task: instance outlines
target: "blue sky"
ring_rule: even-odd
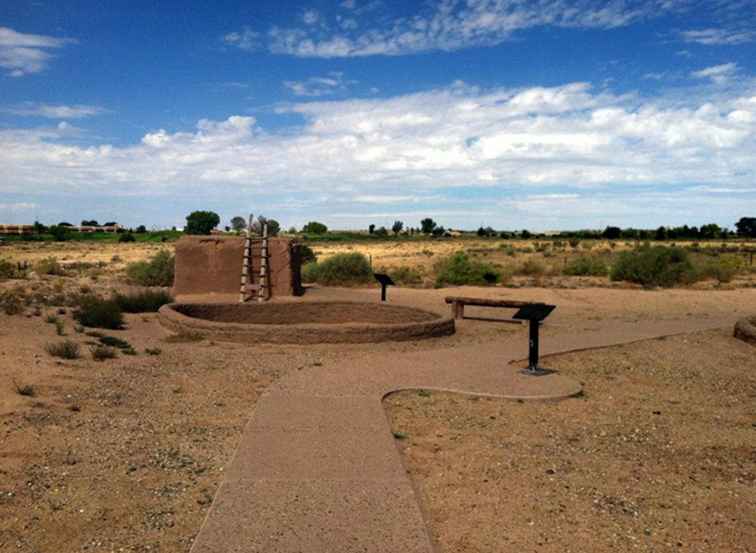
[[[741,216],[756,216],[756,0],[642,0],[607,2],[580,0],[479,0],[428,2],[355,0],[298,2],[118,2],[5,0],[0,6],[0,222],[115,220],[128,225],[178,226],[193,209],[215,209],[225,222],[237,214],[262,213],[289,227],[314,219],[342,229],[391,224],[397,218],[414,227],[426,215],[452,228],[564,229],[716,222],[729,228]]]

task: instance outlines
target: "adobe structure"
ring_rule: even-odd
[[[245,238],[236,236],[184,236],[176,243],[175,254],[175,277],[173,291],[174,295],[207,294],[239,294]],[[297,296],[303,293],[300,272],[301,264],[298,244],[290,238],[273,237],[268,239],[268,277],[270,297],[281,296]],[[255,283],[260,270],[260,239],[253,239],[251,273]]]

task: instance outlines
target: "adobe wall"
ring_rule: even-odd
[[[175,275],[173,291],[174,295],[219,293],[224,294],[239,294],[244,244],[244,238],[235,236],[228,237],[212,236],[184,236],[176,242]],[[295,242],[287,238],[269,238],[268,243],[269,256],[268,261],[269,270],[270,296],[289,296],[302,294],[299,251]],[[253,257],[260,252],[260,239],[255,239],[252,245],[253,254],[252,267],[253,283],[257,283],[261,259]]]

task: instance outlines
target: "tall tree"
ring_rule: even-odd
[[[240,216],[234,216],[230,221],[231,227],[234,231],[239,232],[245,230],[247,227],[247,222],[244,217]]]
[[[195,211],[186,217],[187,224],[184,231],[188,234],[199,235],[209,235],[214,228],[220,223],[220,218],[217,213],[210,211]]]
[[[402,221],[395,221],[392,226],[392,230],[395,235],[397,235],[403,230],[404,224]]]
[[[437,226],[436,222],[431,218],[426,218],[420,221],[421,227],[421,232],[424,234],[431,234]]]

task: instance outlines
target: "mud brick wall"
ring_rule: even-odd
[[[243,258],[244,238],[240,237],[198,236],[184,236],[176,243],[175,278],[173,291],[175,295],[220,293],[225,294],[239,294]],[[302,294],[299,249],[295,242],[287,238],[269,238],[268,243],[268,275],[271,296],[289,296]],[[252,282],[256,284],[259,280],[261,240],[253,240]]]

